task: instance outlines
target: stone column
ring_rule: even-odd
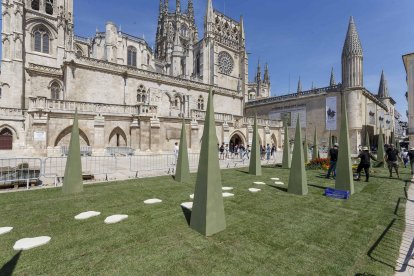
[[[193,120],[190,125],[190,147],[192,152],[197,152],[200,150],[199,131],[199,126],[197,121],[195,120]]]
[[[227,122],[225,122],[222,127],[223,131],[223,141],[225,144],[229,144],[230,143],[229,130],[230,130]]]
[[[140,126],[139,130],[140,136],[140,142],[139,147],[141,151],[149,151],[150,149],[150,122],[148,121],[140,120]]]
[[[133,121],[130,126],[130,131],[131,135],[130,142],[130,147],[136,150],[140,148],[140,123],[138,119],[134,117]]]
[[[158,118],[151,118],[150,121],[150,138],[149,136],[150,142],[150,149],[153,153],[154,152],[160,151],[160,122]]]
[[[92,150],[93,155],[101,155],[105,154],[105,118],[99,115],[96,115],[94,119],[94,127],[93,131],[94,137],[93,141]]]
[[[252,145],[253,135],[253,127],[250,125],[248,125],[247,128],[247,144],[251,146]]]
[[[48,135],[49,131],[48,130],[48,114],[41,111],[40,112],[34,113],[33,116],[32,129],[32,133],[28,133],[28,140],[32,141],[31,145],[32,155],[46,155],[49,149],[52,153],[53,147],[53,141],[48,141],[52,139]],[[48,147],[49,144],[52,147]]]

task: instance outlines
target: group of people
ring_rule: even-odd
[[[270,144],[267,144],[266,147],[264,145],[260,145],[260,148],[261,160],[267,160],[269,161],[273,156],[277,150],[275,145],[273,143],[271,147]]]
[[[220,146],[218,143],[219,159],[223,160],[231,158],[235,158],[239,157],[241,159],[249,159],[250,157],[250,147],[248,144],[246,148],[243,144],[237,145],[230,144],[230,148],[228,144],[222,143]]]
[[[389,172],[389,177],[392,178],[394,170],[398,178],[400,178],[399,171],[399,161],[404,162],[404,166],[406,167],[409,161],[411,166],[411,174],[414,175],[414,147],[410,148],[410,150],[403,150],[403,153],[400,154],[399,150],[392,144],[385,146],[385,161],[387,164]],[[357,170],[357,174],[356,181],[360,181],[362,169],[365,173],[365,181],[368,182],[370,176],[369,172],[371,165],[371,160],[378,161],[376,157],[372,154],[367,146],[363,146],[360,150],[358,157],[360,160]],[[336,167],[338,159],[339,147],[340,145],[336,144],[329,150],[328,154],[330,159],[330,164],[326,178],[329,179],[332,174],[335,179],[336,175]]]

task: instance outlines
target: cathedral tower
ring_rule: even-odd
[[[344,45],[342,55],[342,85],[344,89],[348,88],[363,87],[363,52],[360,40],[356,28],[353,17],[351,17],[349,23],[348,29]]]

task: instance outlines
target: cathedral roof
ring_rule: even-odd
[[[384,73],[382,70],[381,77],[378,93],[378,98],[389,98],[389,95],[387,82],[384,75]]]
[[[351,15],[350,19],[347,33],[343,49],[342,55],[348,56],[353,55],[362,56],[363,52],[361,44],[359,37],[353,17]]]

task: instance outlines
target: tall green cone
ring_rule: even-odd
[[[185,120],[183,120],[182,125],[181,135],[179,149],[178,157],[176,166],[175,177],[175,181],[183,183],[183,182],[188,183],[190,182],[190,171],[189,166],[188,151],[186,137],[186,133]]]
[[[284,130],[284,140],[283,155],[282,164],[282,168],[286,169],[290,169],[291,167],[291,158],[289,142],[288,133],[287,123],[285,123]]]
[[[341,121],[339,147],[339,151],[337,165],[337,174],[335,182],[335,188],[339,190],[343,190],[348,191],[352,194],[354,193],[354,183],[352,170],[350,149],[350,145],[348,127],[348,120],[346,104],[345,99],[345,92],[342,92],[341,99]]]
[[[73,194],[82,192],[83,190],[82,167],[80,150],[79,131],[77,110],[76,108],[75,112],[71,135],[67,160],[66,164],[64,177],[62,190],[64,194]]]
[[[317,142],[317,138],[316,127],[315,128],[314,136],[313,147],[313,151],[312,158],[313,160],[318,158],[319,156],[319,151]]]
[[[371,151],[370,143],[370,139],[368,131],[366,131],[365,136],[365,146],[367,146]]]
[[[303,145],[304,159],[305,164],[309,162],[308,151],[308,145],[306,133],[306,128],[305,130],[305,136]]]
[[[380,131],[378,139],[377,157],[378,165],[379,166],[384,166],[385,162],[384,161],[385,156],[384,147],[384,138],[383,134],[382,127],[380,127]]]
[[[190,223],[190,227],[205,236],[210,236],[226,229],[226,225],[224,207],[222,193],[221,174],[220,170],[217,149],[217,144],[216,127],[215,123],[212,91],[210,90],[208,101],[203,135],[196,183],[195,188],[194,199]]]
[[[308,192],[307,182],[307,178],[303,153],[301,129],[300,124],[299,118],[298,117],[296,128],[294,147],[292,158],[292,166],[290,172],[288,187],[288,192],[293,194],[302,195],[306,195]]]
[[[257,120],[257,116],[255,116],[254,123],[254,129],[253,133],[252,146],[250,160],[249,170],[249,174],[258,176],[262,175],[261,163],[260,156],[260,148],[258,130]]]

